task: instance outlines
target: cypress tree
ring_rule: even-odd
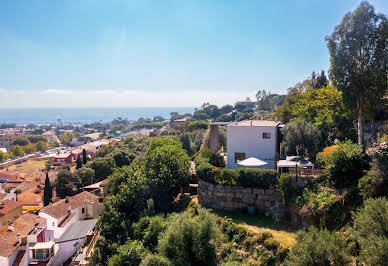
[[[82,154],[82,163],[85,165],[87,162],[87,154],[85,149],[83,149]]]
[[[82,167],[82,163],[79,153],[77,156],[76,165],[76,169],[80,169]]]
[[[52,189],[49,178],[48,173],[47,171],[46,176],[44,190],[44,206],[45,206],[49,205],[52,200]]]

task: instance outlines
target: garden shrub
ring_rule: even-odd
[[[264,240],[264,244],[266,248],[270,249],[275,250],[279,247],[280,243],[276,240],[273,238],[266,238],[268,239]]]
[[[273,238],[273,237],[272,233],[268,232],[264,232],[260,234],[258,240],[261,241],[265,241],[266,239]]]
[[[207,129],[209,125],[210,124],[206,121],[200,120],[198,121],[194,121],[190,122],[187,126],[187,129],[190,131],[201,129]]]

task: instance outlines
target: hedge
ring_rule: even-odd
[[[260,188],[264,189],[268,189],[272,185],[277,184],[277,171],[269,169],[252,169],[246,168],[232,169],[218,168],[209,163],[207,158],[205,158],[198,156],[195,161],[196,163],[196,171],[197,177],[207,182],[217,184],[235,185],[239,186]]]

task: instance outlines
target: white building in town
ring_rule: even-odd
[[[229,124],[227,127],[227,169],[233,169],[242,167],[238,165],[239,162],[252,157],[258,159],[267,163],[267,164],[260,166],[261,168],[276,169],[276,160],[279,154],[280,148],[280,122],[260,120],[248,120]]]

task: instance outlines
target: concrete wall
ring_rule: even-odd
[[[79,248],[83,245],[86,240],[86,238],[80,238],[82,239],[78,239],[64,242],[58,243],[55,244],[55,252],[56,252],[53,259],[50,263],[50,265],[61,265],[65,262],[72,256],[76,253]]]
[[[283,206],[280,206],[282,199],[281,194],[277,191],[252,188],[246,188],[237,186],[212,184],[199,179],[198,186],[198,198],[201,205],[214,209],[229,210],[246,210],[249,205],[255,205],[258,212],[266,212],[274,216],[282,215],[284,211]]]
[[[277,132],[278,134],[277,126],[243,126],[229,125],[227,128],[227,169],[234,169],[239,167],[235,162],[235,152],[241,152],[246,154],[246,158],[253,157],[257,158],[264,161],[268,163],[268,164],[262,168],[273,169],[277,168],[275,162],[277,154]],[[263,139],[263,132],[271,133],[271,139]]]

